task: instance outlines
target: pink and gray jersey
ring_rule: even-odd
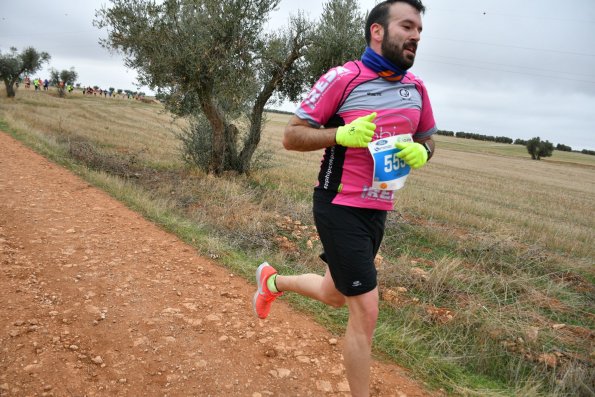
[[[353,61],[332,69],[319,79],[295,113],[297,117],[308,121],[312,126],[331,128],[347,124],[359,117],[377,112],[374,140],[401,134],[411,134],[416,141],[427,139],[437,131],[430,102],[423,82],[408,72],[400,82],[390,82],[380,77],[360,61]],[[364,208],[393,210],[393,191],[372,189],[373,169],[373,160],[367,148],[349,148],[336,145],[326,148],[322,161],[316,189],[317,196],[326,198],[335,204]]]

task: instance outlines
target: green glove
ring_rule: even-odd
[[[340,127],[337,130],[335,139],[337,144],[347,147],[355,147],[360,148],[367,147],[368,144],[372,139],[376,125],[372,122],[378,113],[374,112],[366,116],[359,117],[348,124]]]
[[[414,169],[420,168],[426,163],[428,159],[428,155],[424,146],[416,142],[399,142],[395,144],[396,148],[400,150],[396,155],[398,157],[404,160],[407,165]]]

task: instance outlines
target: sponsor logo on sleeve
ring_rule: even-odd
[[[322,77],[319,80],[315,85],[308,96],[304,101],[305,104],[312,109],[314,109],[316,104],[321,96],[336,79],[338,77],[349,72],[348,68],[340,67],[336,67],[328,72]]]

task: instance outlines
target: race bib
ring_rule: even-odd
[[[397,190],[403,187],[411,168],[401,159],[395,156],[400,150],[395,147],[396,142],[413,142],[411,134],[403,134],[377,140],[369,143],[368,148],[372,156],[374,163],[373,188],[384,190]]]

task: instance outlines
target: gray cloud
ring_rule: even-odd
[[[595,33],[595,3],[591,0],[572,0],[562,3],[549,0],[536,1],[492,0],[473,1],[469,0],[425,0],[424,30],[413,72],[422,77],[428,88],[439,128],[521,138],[538,136],[556,143],[565,143],[577,149],[595,149],[595,47],[591,44]],[[121,56],[111,54],[97,43],[104,33],[92,26],[95,10],[106,4],[105,0],[29,0],[11,1],[1,0],[0,5],[0,50],[5,51],[11,46],[22,48],[32,46],[52,54],[51,66],[59,70],[74,67],[82,84],[96,84],[103,87],[134,88],[136,72],[125,69]],[[278,11],[274,13],[268,26],[272,29],[283,26],[290,14],[302,8],[312,20],[318,17],[322,9],[321,0],[282,1]],[[375,0],[359,0],[363,11],[369,11],[375,4]],[[284,109],[293,109],[295,104],[285,104]]]

